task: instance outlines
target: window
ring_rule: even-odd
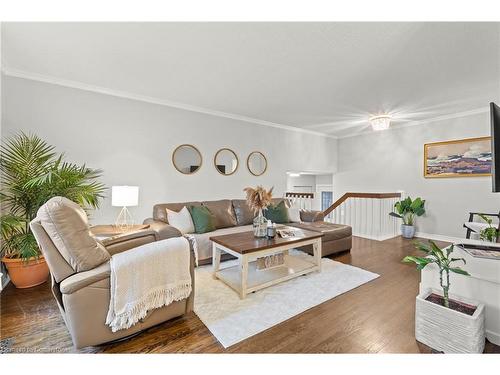
[[[325,210],[333,204],[333,192],[328,191],[325,191],[321,192],[321,210],[323,211]]]

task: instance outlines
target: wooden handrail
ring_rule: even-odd
[[[285,195],[286,198],[308,198],[313,199],[314,197],[314,193],[310,193],[294,192],[286,192]]]
[[[402,193],[358,193],[348,192],[334,202],[330,207],[323,211],[323,215],[326,217],[329,214],[348,199],[351,198],[368,198],[375,199],[396,198],[400,198]]]

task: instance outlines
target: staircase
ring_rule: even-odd
[[[398,236],[400,232],[399,228],[401,223],[398,219],[388,215],[393,209],[395,203],[400,200],[402,196],[402,192],[390,193],[358,193],[350,192],[345,194],[337,200],[327,209],[323,211],[326,221],[334,223],[350,225],[353,231],[353,235],[374,240],[384,240]]]

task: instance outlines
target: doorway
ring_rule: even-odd
[[[287,192],[294,193],[313,193],[313,197],[306,206],[308,209],[317,210],[323,210],[329,207],[333,202],[333,174],[329,173],[307,172],[287,172]]]

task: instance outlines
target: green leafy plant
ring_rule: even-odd
[[[463,275],[470,276],[468,272],[458,267],[451,266],[453,263],[460,262],[466,263],[465,258],[452,258],[451,255],[453,251],[453,245],[451,245],[445,249],[440,249],[434,242],[429,240],[428,244],[422,243],[415,243],[416,248],[425,253],[426,257],[406,256],[402,261],[408,263],[412,262],[416,264],[418,270],[422,270],[429,264],[436,264],[439,270],[440,280],[440,284],[443,290],[443,303],[445,307],[449,307],[449,290],[450,286],[449,275],[452,272]]]
[[[490,226],[480,231],[479,235],[481,240],[489,241],[491,242],[495,242],[498,236],[498,229],[492,226],[492,219],[482,214],[478,215]]]
[[[104,196],[105,186],[97,180],[103,172],[63,161],[63,155],[57,155],[54,151],[54,147],[48,144],[37,136],[31,134],[19,133],[5,142],[0,147],[0,169],[2,180],[0,199],[2,210],[0,217],[2,245],[1,250],[1,255],[10,258],[20,258],[26,260],[32,257],[37,257],[41,254],[29,226],[30,221],[34,219],[38,210],[46,201],[55,196],[62,196],[72,200],[85,208],[98,208],[100,199]]]
[[[409,196],[403,200],[395,203],[394,207],[396,212],[389,213],[389,215],[402,219],[404,225],[412,226],[414,223],[415,216],[422,216],[425,212],[425,201],[418,197],[413,201]]]

